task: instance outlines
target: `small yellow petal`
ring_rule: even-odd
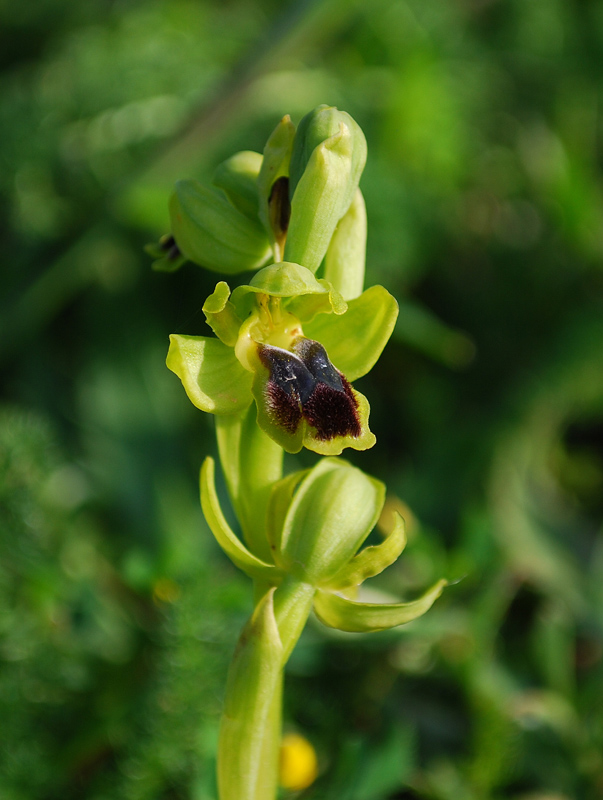
[[[311,785],[317,777],[318,769],[316,753],[311,743],[300,734],[288,734],[283,737],[280,753],[280,783],[283,788],[295,791],[299,791]]]

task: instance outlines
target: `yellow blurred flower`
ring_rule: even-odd
[[[311,743],[301,735],[292,733],[284,736],[281,744],[280,757],[280,783],[283,788],[295,791],[301,790],[312,784],[317,777],[318,769],[316,753]]]

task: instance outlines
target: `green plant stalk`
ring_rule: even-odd
[[[308,618],[315,592],[315,588],[288,576],[279,587],[269,589],[258,603],[239,640],[229,672],[218,749],[218,783],[220,800],[270,800],[276,796],[278,776],[278,760],[281,735],[281,721],[283,670]]]

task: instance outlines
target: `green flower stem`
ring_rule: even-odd
[[[216,431],[220,458],[230,497],[241,526],[246,544],[255,555],[269,563],[273,560],[266,534],[266,511],[272,485],[282,477],[283,449],[262,431],[256,423],[256,408],[252,405],[244,414],[216,416]]]
[[[315,588],[288,575],[283,582],[277,589],[274,596],[274,612],[283,648],[283,666],[284,666],[301,634],[310,613],[315,593]]]
[[[283,668],[304,627],[311,609],[315,588],[288,576],[278,588],[271,588],[258,602],[251,618],[241,634],[229,673],[218,749],[218,775],[220,800],[273,800],[276,796],[281,727]]]

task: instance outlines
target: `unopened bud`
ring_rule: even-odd
[[[212,183],[225,192],[229,200],[237,209],[251,220],[257,220],[258,210],[258,202],[257,179],[262,163],[262,155],[252,151],[242,151],[235,154],[225,161],[218,165],[213,174]]]
[[[300,580],[318,587],[326,583],[349,562],[375,525],[384,502],[385,486],[343,460],[332,458],[325,458],[312,469],[299,485],[286,514],[278,546],[280,565]]]
[[[185,257],[199,265],[216,271],[232,274],[259,268],[268,260],[270,253],[269,243],[259,221],[254,221],[240,211],[228,198],[224,192],[214,188],[210,189],[193,180],[178,181],[170,201],[170,215],[173,235],[180,251]]]
[[[366,141],[360,128],[348,114],[331,107],[321,106],[305,117],[300,124],[295,137],[290,167],[291,218],[286,242],[285,259],[301,264],[315,273],[326,253],[338,223],[347,211],[357,190],[360,177],[366,161]]]

